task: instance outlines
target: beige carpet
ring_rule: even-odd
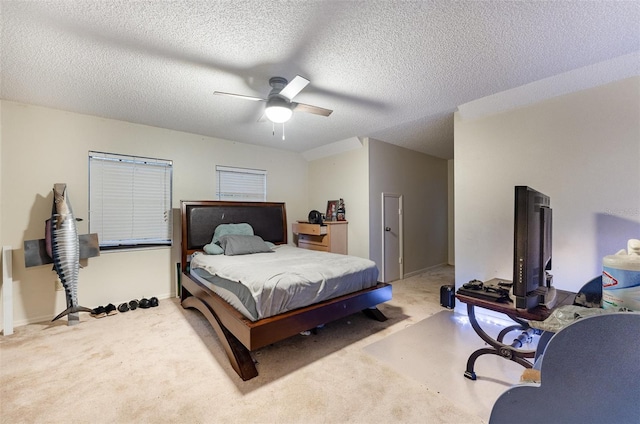
[[[373,423],[481,423],[487,420],[462,407],[455,397],[433,385],[407,375],[366,352],[364,348],[384,339],[442,310],[439,304],[439,286],[453,281],[453,267],[441,267],[394,284],[394,300],[379,307],[390,319],[382,324],[359,314],[328,324],[315,335],[297,336],[255,352],[259,376],[247,382],[240,380],[231,368],[215,335],[199,312],[182,309],[176,299],[161,300],[158,308],[132,311],[98,319],[82,313],[81,324],[70,328],[63,322],[35,324],[16,328],[14,336],[0,336],[0,415],[2,423],[57,423],[66,422],[95,423]],[[448,364],[460,379],[462,363]],[[428,368],[434,366],[423,360],[419,367]]]

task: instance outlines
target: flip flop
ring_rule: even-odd
[[[150,305],[152,307],[157,307],[159,304],[158,298],[157,297],[153,297],[149,299]]]
[[[138,300],[136,299],[135,299],[129,302],[129,304],[130,310],[134,310],[138,308],[139,304]]]
[[[92,316],[96,318],[101,318],[105,316],[106,316],[106,311],[104,307],[102,306],[98,306],[98,307],[92,310],[91,315]]]
[[[123,303],[118,306],[118,311],[122,313],[130,310],[128,305],[127,303]]]
[[[140,308],[146,309],[150,307],[150,302],[148,299],[144,298],[142,298],[139,303]]]
[[[114,305],[110,303],[104,308],[107,315],[112,316],[110,315],[114,315],[118,313],[115,306]]]

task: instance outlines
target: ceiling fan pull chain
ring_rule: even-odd
[[[272,136],[275,136],[275,124],[276,123],[272,122]]]
[[[283,122],[282,127],[283,127],[282,130],[283,128],[282,135],[282,139],[284,142],[285,138],[285,126]]]

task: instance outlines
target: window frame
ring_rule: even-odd
[[[267,171],[253,168],[244,168],[220,165],[216,165],[215,199],[221,201],[256,202],[266,202],[267,198]],[[240,185],[234,185],[233,179],[240,180],[244,180]],[[260,191],[255,190],[251,191],[252,188],[256,188],[261,185]],[[259,179],[262,184],[255,184]],[[221,186],[226,183],[228,185],[224,187]],[[242,187],[242,183],[246,183]]]
[[[173,243],[172,201],[173,171],[173,161],[165,159],[153,158],[134,155],[89,151],[88,159],[89,175],[89,233],[98,233],[99,247],[101,252],[171,247]],[[114,209],[123,214],[114,216]],[[148,196],[154,192],[158,197]],[[121,194],[128,191],[129,195]],[[129,219],[127,213],[132,214]]]

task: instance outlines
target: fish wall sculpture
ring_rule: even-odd
[[[79,322],[78,312],[92,312],[91,309],[78,305],[77,292],[79,270],[80,248],[76,222],[67,194],[66,184],[54,184],[53,192],[54,198],[51,218],[46,226],[47,230],[45,240],[50,236],[50,243],[47,243],[47,252],[53,260],[54,268],[65,290],[66,296],[67,309],[56,316],[52,321],[55,321],[69,314],[68,325],[73,325]]]

